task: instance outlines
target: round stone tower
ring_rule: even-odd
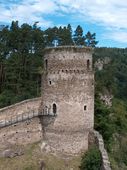
[[[44,70],[42,81],[42,111],[44,115],[49,115],[49,117],[43,117],[45,129],[45,137],[48,145],[55,151],[60,151],[68,153],[77,153],[83,150],[88,150],[88,137],[89,131],[93,130],[94,122],[94,75],[92,67],[92,57],[93,49],[88,47],[66,46],[62,47],[48,48],[45,49],[44,60]],[[51,118],[50,115],[56,115]]]

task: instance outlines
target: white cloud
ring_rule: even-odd
[[[108,27],[126,28],[127,28],[127,16],[126,18],[127,12],[127,1],[125,0],[120,0],[122,1],[116,0],[78,0],[74,0],[76,1],[70,0],[59,0],[59,4],[64,7],[68,8],[69,11],[75,11],[77,15],[82,16],[82,19],[86,20],[86,19],[92,22],[94,22],[98,23],[102,25],[102,24]]]
[[[63,6],[70,11],[74,12],[75,13],[74,17],[76,21],[79,19],[80,19],[85,22],[95,23],[104,27],[105,30],[104,35],[105,33],[105,39],[108,39],[113,40],[117,42],[123,43],[127,43],[127,0],[103,0],[74,0],[76,1],[70,0],[59,0],[61,6]],[[122,28],[125,31],[121,31]],[[109,31],[106,34],[105,32]]]
[[[26,22],[31,24],[37,21],[39,21],[39,24],[44,27],[48,27],[52,25],[53,25],[52,21],[44,19],[43,15],[53,13],[57,10],[57,6],[50,0],[42,0],[44,1],[38,0],[23,0],[19,2],[21,3],[12,3],[6,4],[8,3],[2,3],[2,5],[0,7],[0,21],[2,22],[6,22],[10,23],[13,20],[17,20],[21,22],[19,23],[23,23]],[[14,0],[13,2],[15,2]]]
[[[117,42],[126,43],[127,43],[127,32],[121,31],[115,31],[117,32],[112,32],[105,34],[104,39],[111,39]]]
[[[8,0],[8,2],[4,0],[0,0],[1,5],[0,6],[0,21],[3,22],[9,22],[13,20],[19,20],[21,23],[26,22],[31,24],[37,21],[39,21],[39,23],[42,27],[46,27],[53,26],[54,22],[44,18],[49,15],[60,16],[65,15],[69,18],[76,22],[80,21],[85,22],[95,23],[102,26],[109,31],[110,38],[114,38],[117,41],[121,42],[122,38],[126,37],[127,31],[127,0],[95,0]],[[116,28],[118,32],[122,29],[124,29],[124,34],[123,32],[121,38],[119,37],[115,38],[115,31],[117,35],[117,33]],[[62,25],[64,23],[58,23]],[[126,42],[125,38],[123,41]]]
[[[13,4],[11,0],[10,3],[9,9],[6,8],[7,4],[6,2],[4,3],[3,1],[3,7],[1,7],[0,12],[1,16],[0,18],[1,20],[7,18],[6,19],[10,20],[11,16],[14,20],[15,17],[17,19],[18,17],[23,20],[34,20],[34,16],[36,16],[35,19],[39,16],[43,16],[43,14],[54,14],[55,12],[59,13],[63,12],[67,13],[74,14],[75,20],[78,16],[85,20],[89,20],[91,22],[96,22],[100,24],[102,24],[108,27],[127,28],[127,16],[126,18],[127,12],[127,1],[125,0],[97,0],[58,0],[60,1],[54,0],[24,0],[18,1],[21,3],[16,3],[18,2],[13,0]]]

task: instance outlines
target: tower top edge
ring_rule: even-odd
[[[44,50],[45,53],[50,52],[64,51],[68,51],[81,52],[86,52],[93,53],[94,49],[95,48],[90,47],[80,46],[59,46],[55,47],[46,47]]]

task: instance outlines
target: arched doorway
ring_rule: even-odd
[[[53,114],[56,114],[57,110],[57,107],[55,103],[53,105]]]

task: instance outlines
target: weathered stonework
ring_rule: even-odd
[[[108,155],[106,150],[104,146],[104,143],[102,135],[97,131],[91,131],[89,134],[89,141],[88,139],[89,143],[89,147],[93,146],[91,145],[96,145],[100,151],[102,160],[102,163],[101,170],[111,170],[111,167]]]
[[[6,126],[8,123],[8,121],[12,121],[12,125],[3,127],[1,126],[0,127],[0,152],[5,149],[7,148],[11,148],[11,146],[16,145],[25,145],[39,141],[42,139],[42,128],[40,120],[41,119],[34,114],[36,114],[38,113],[38,109],[40,104],[40,98],[36,98],[32,99],[29,99],[15,104],[4,108],[0,109],[0,125],[5,125],[4,124],[6,119]],[[14,123],[15,119],[17,119],[18,117],[19,122]],[[21,122],[19,118],[23,119],[22,120]],[[29,115],[29,119],[25,119],[28,117]],[[32,119],[30,118],[33,117]]]
[[[56,114],[56,118],[51,121],[51,119],[43,118],[42,124],[45,129],[44,141],[46,141],[48,145],[53,149],[51,150],[58,151],[68,153],[77,153],[83,150],[88,150],[88,135],[89,131],[93,129],[94,121],[94,74],[92,68],[92,54],[93,50],[91,48],[79,47],[58,47],[56,48],[49,48],[45,49],[44,61],[44,65],[45,71],[42,78],[42,112],[49,114]]]
[[[42,129],[39,118],[35,118],[25,121],[9,126],[0,129],[0,151],[1,151],[7,148],[11,148],[11,146],[18,145],[25,145],[39,141],[42,139]]]
[[[38,111],[39,106],[41,101],[41,98],[34,98],[32,99],[24,100],[24,101],[8,106],[0,109],[0,120],[8,119],[12,117],[14,117],[21,114],[32,111]]]

